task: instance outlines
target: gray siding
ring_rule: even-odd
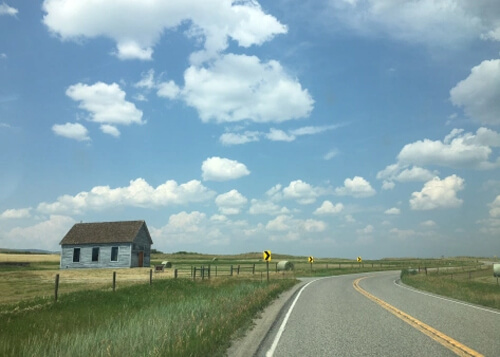
[[[139,267],[139,255],[142,251],[144,255],[143,266],[146,267],[150,267],[150,255],[151,247],[147,232],[144,225],[143,225],[139,231],[136,237],[132,246],[132,250],[130,266],[133,267]]]
[[[119,243],[117,244],[96,244],[74,245],[63,245],[62,247],[60,267],[61,269],[74,268],[118,268],[131,267],[130,261],[131,245],[130,243]],[[97,263],[92,261],[92,249],[95,247],[99,247],[99,255]],[[116,262],[111,261],[111,253],[112,247],[118,247],[118,258]],[[80,248],[80,262],[73,262],[73,256],[74,248]]]

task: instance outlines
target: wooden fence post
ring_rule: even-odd
[[[178,277],[178,271],[177,267],[174,271],[174,278],[177,279]]]
[[[196,278],[196,272],[197,268],[195,267],[193,267],[193,274],[192,272],[193,280],[197,279]]]
[[[113,292],[115,291],[116,285],[116,272],[113,272],[113,276],[112,283]]]
[[[241,274],[240,273],[240,265],[238,265],[237,270],[237,275]]]
[[[154,270],[150,269],[150,273],[149,276],[150,274],[149,279],[149,283],[151,287],[152,284],[152,275],[153,271]]]
[[[253,265],[252,274],[255,275],[255,265],[256,267],[255,262]]]
[[[57,302],[58,298],[59,281],[59,274],[56,274],[55,281],[55,302]]]
[[[230,276],[233,276],[233,265],[231,265],[230,268]]]

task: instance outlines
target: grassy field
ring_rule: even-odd
[[[238,330],[249,326],[253,317],[281,292],[296,283],[289,279],[263,283],[247,280],[226,278],[201,281],[186,279],[172,279],[159,281],[151,286],[142,284],[126,287],[115,292],[101,291],[83,291],[67,294],[56,303],[50,303],[38,308],[35,314],[32,310],[4,313],[0,331],[0,356],[199,356],[216,356],[223,355]]]
[[[427,274],[422,270],[421,273],[411,274],[405,271],[401,274],[401,278],[404,283],[419,289],[460,300],[469,302],[498,309],[500,310],[500,285],[497,284],[497,279],[493,275],[491,266],[485,266],[478,269],[470,268],[456,268],[437,271],[436,269],[429,270]]]
[[[262,253],[252,253],[230,256],[205,255],[181,252],[174,254],[153,254],[151,267],[164,261],[172,262],[172,267],[160,273],[153,273],[153,284],[149,284],[150,268],[116,269],[117,279],[116,292],[112,291],[113,269],[59,270],[59,255],[0,254],[0,356],[26,356],[89,355],[106,356],[127,355],[212,356],[223,355],[232,338],[250,324],[253,317],[281,292],[294,285],[297,277],[333,275],[388,270],[429,268],[429,274],[411,275],[403,278],[407,284],[420,284],[419,288],[430,290],[434,285],[438,294],[446,295],[445,291],[463,290],[464,284],[481,284],[482,294],[476,294],[474,302],[495,301],[492,306],[498,308],[499,291],[488,271],[478,269],[480,262],[474,258],[432,259],[389,259],[359,262],[345,259],[316,259],[311,266],[307,258],[273,254],[273,261],[269,263],[270,283],[267,282],[267,264],[262,259]],[[294,271],[276,272],[276,262],[286,260],[294,264]],[[60,275],[59,300],[54,303],[54,282],[56,274]],[[201,279],[200,267],[210,268],[210,278]],[[452,296],[470,301],[471,296]],[[195,267],[197,271],[197,280],[192,277]],[[430,284],[433,280],[447,282]],[[180,279],[174,279],[175,269]],[[471,290],[480,289],[471,285]]]

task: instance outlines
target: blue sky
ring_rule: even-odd
[[[8,0],[0,3],[0,247],[59,250],[58,243],[75,222],[145,219],[157,249],[167,252],[188,251],[223,254],[265,250],[308,256],[376,259],[386,257],[492,256],[500,253],[500,5],[498,1],[453,0],[433,1],[369,0],[241,1],[219,0],[125,1],[47,0],[41,3]]]

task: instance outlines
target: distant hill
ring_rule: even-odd
[[[60,252],[56,252],[52,251],[37,249],[16,249],[0,248],[0,253],[9,254],[60,254]]]

